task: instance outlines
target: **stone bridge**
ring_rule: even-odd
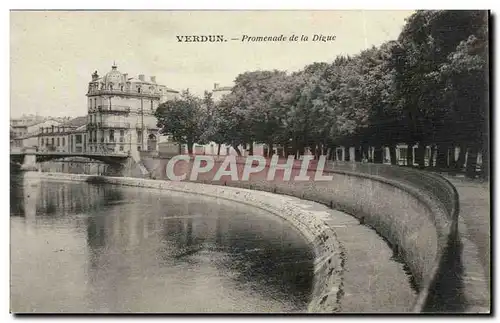
[[[81,157],[88,158],[106,163],[114,169],[114,173],[121,173],[126,165],[131,163],[131,155],[120,153],[106,153],[74,152],[40,152],[33,148],[24,148],[17,150],[11,150],[10,155],[10,160],[11,166],[18,167],[22,170],[38,170],[37,163],[71,157]]]

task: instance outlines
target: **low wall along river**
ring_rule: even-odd
[[[408,267],[418,294],[411,309],[415,312],[428,311],[466,311],[470,304],[461,279],[460,241],[457,234],[458,195],[453,185],[440,176],[405,168],[382,165],[351,163],[329,164],[324,173],[334,176],[330,182],[312,182],[268,181],[256,174],[252,174],[249,181],[233,181],[227,176],[216,182],[210,180],[214,175],[208,173],[203,177],[198,177],[198,183],[161,181],[132,178],[106,177],[105,181],[110,183],[202,194],[236,201],[265,209],[292,222],[313,245],[316,255],[316,279],[312,300],[309,307],[310,312],[323,312],[342,311],[341,300],[343,296],[342,279],[344,273],[343,264],[349,256],[345,254],[335,234],[339,223],[330,223],[331,217],[321,210],[309,211],[300,205],[300,199],[315,201],[325,205],[332,209],[343,211],[357,218],[359,222],[372,228],[388,242]],[[165,179],[165,171],[168,160],[152,159],[142,161],[153,178]],[[47,177],[62,177],[73,180],[86,180],[88,175],[52,174],[46,173]],[[288,197],[277,199],[260,190],[293,196],[300,198],[292,200]],[[189,170],[191,166],[186,163],[174,169],[176,173]],[[241,175],[243,165],[239,164],[237,172]],[[221,185],[208,187],[201,183]],[[385,293],[396,292],[388,288]],[[248,188],[253,190],[242,190],[237,188]]]

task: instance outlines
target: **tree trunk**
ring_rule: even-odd
[[[292,140],[291,153],[293,153],[295,159],[296,157],[297,159],[298,152],[298,148],[297,139],[294,137]]]
[[[461,171],[463,170],[466,158],[467,147],[465,143],[460,143],[459,146],[459,153],[458,158],[455,162],[454,167],[457,171]]]
[[[425,169],[425,159],[426,145],[420,142],[416,150],[416,154],[415,158],[419,168],[423,169],[424,167]]]
[[[249,156],[255,155],[254,154],[254,147],[253,142],[250,142],[248,145],[249,149],[249,153],[248,151]]]
[[[369,145],[363,144],[362,145],[362,159],[366,159],[367,162],[369,159]]]
[[[438,144],[437,148],[436,167],[440,169],[444,169],[448,168],[447,160],[448,150],[448,145],[446,144]]]
[[[476,147],[472,147],[468,149],[467,159],[466,172],[466,176],[470,178],[475,178],[476,174],[477,156],[478,149]]]
[[[448,164],[449,168],[454,168],[455,162],[455,145],[452,145],[448,147],[447,155],[448,157]]]
[[[313,159],[318,160],[319,160],[319,156],[321,155],[321,143],[320,145],[319,143],[315,145],[314,154],[315,158]]]
[[[187,142],[188,154],[191,155],[193,154],[193,147],[194,143],[189,141]]]
[[[489,140],[485,139],[483,144],[482,147],[481,154],[482,152],[482,163],[481,168],[482,172],[481,177],[485,179],[489,178],[489,164],[490,159],[489,152]]]
[[[414,143],[409,143],[407,146],[406,163],[409,166],[413,167],[413,149]]]
[[[284,158],[288,158],[288,156],[290,153],[290,151],[288,142],[284,142],[282,143],[283,151],[283,156]]]
[[[382,164],[383,162],[383,155],[382,151],[383,147],[380,145],[378,145],[374,147],[374,151],[373,162],[376,163]]]
[[[330,146],[330,154],[329,159],[332,161],[336,161],[336,146]]]
[[[389,148],[390,157],[391,165],[398,165],[396,150],[396,146],[394,145],[390,145]]]
[[[220,156],[221,144],[222,143],[218,143],[217,154],[217,156]]]
[[[326,155],[327,157],[328,153],[328,147],[326,143],[322,143],[321,146],[321,155]]]
[[[298,149],[299,157],[304,155],[305,151],[305,147],[301,142],[298,147]]]
[[[354,155],[355,155],[354,157],[356,162],[361,162],[362,160],[362,148],[360,146],[356,146],[355,149]]]
[[[233,148],[236,152],[238,156],[242,156],[242,154],[238,146],[238,145],[233,144],[232,146]]]
[[[429,167],[434,167],[434,159],[436,152],[436,145],[431,145],[431,147],[429,159]]]
[[[350,147],[345,147],[344,152],[344,160],[346,161],[350,161]]]
[[[271,158],[273,154],[273,148],[274,150],[273,143],[268,143],[268,157]]]

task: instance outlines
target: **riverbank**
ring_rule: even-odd
[[[278,200],[275,194],[259,191],[194,183],[160,181],[129,178],[106,177],[104,181],[111,184],[133,186],[164,191],[167,195],[169,191],[176,191],[194,195],[204,195],[219,199],[227,199],[263,209],[292,223],[310,243],[316,255],[314,287],[309,308],[309,312],[411,312],[416,297],[415,293],[411,288],[404,270],[403,265],[391,259],[393,255],[391,250],[376,233],[363,225],[356,219],[344,213],[316,203],[289,196],[281,196]],[[96,178],[86,175],[47,173],[27,173],[29,177],[55,180],[88,181]]]

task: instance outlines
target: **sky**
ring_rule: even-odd
[[[128,73],[130,77],[139,75],[156,76],[157,82],[178,90],[188,89],[200,95],[206,90],[211,90],[216,82],[222,86],[231,85],[238,74],[247,71],[273,69],[296,71],[313,62],[331,62],[339,54],[355,54],[368,47],[396,39],[411,11],[359,11],[11,11],[10,16],[10,66],[11,118],[27,114],[36,114],[46,116],[77,116],[86,115],[87,106],[86,91],[93,72],[97,70],[100,75],[106,75],[114,61],[121,73]],[[243,35],[253,36],[279,36],[306,35],[310,41],[260,42],[241,42]],[[177,37],[185,35],[223,35],[227,42],[208,43],[192,42],[178,42]],[[336,36],[333,42],[312,42],[313,35]]]

